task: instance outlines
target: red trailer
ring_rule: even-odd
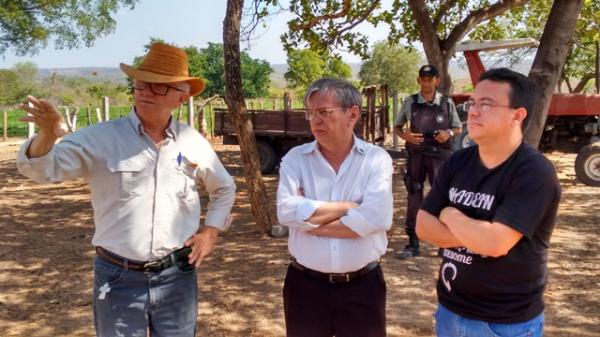
[[[552,96],[547,119],[540,143],[540,149],[545,151],[556,150],[578,154],[575,161],[575,169],[577,176],[583,183],[593,186],[600,186],[600,94],[568,94],[556,93]],[[479,56],[480,51],[489,51],[513,48],[537,46],[537,41],[533,39],[513,39],[515,40],[492,41],[464,41],[455,49],[464,53],[473,86],[477,83],[479,76],[486,70]],[[451,95],[464,121],[466,121],[466,112],[461,110],[461,104],[470,98],[469,93]],[[467,129],[463,127],[464,132],[459,139],[461,146],[468,146],[470,142]]]

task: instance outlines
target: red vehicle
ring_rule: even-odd
[[[540,149],[544,151],[557,150],[564,152],[577,153],[575,164],[575,171],[579,180],[585,184],[593,186],[600,186],[600,94],[568,94],[556,93],[552,96],[547,119],[540,143]],[[464,52],[473,86],[477,83],[479,76],[486,70],[479,56],[479,52],[512,48],[538,46],[534,39],[517,39],[515,40],[493,41],[466,41],[460,44],[456,50]],[[463,103],[470,98],[470,94],[454,94],[452,97],[457,106],[461,120],[466,121],[466,112],[461,109]],[[459,139],[459,147],[469,146],[470,142],[467,129],[463,127],[464,132]]]

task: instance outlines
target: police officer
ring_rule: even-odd
[[[425,65],[420,68],[417,81],[421,91],[406,98],[394,124],[396,134],[404,140],[408,157],[404,179],[408,194],[408,202],[405,220],[405,230],[409,240],[403,251],[398,257],[404,259],[419,255],[419,241],[415,232],[416,215],[423,198],[423,187],[426,177],[432,185],[436,174],[443,161],[452,153],[450,139],[461,132],[461,123],[454,104],[450,98],[436,91],[436,87],[439,83],[439,73],[436,67],[432,65]],[[408,121],[409,126],[405,127]]]

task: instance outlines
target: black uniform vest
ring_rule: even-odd
[[[446,130],[451,128],[448,105],[448,98],[443,96],[439,105],[423,103],[418,103],[418,93],[411,96],[413,100],[411,107],[410,129],[412,133],[422,133],[424,136],[424,141],[421,145],[416,145],[408,143],[406,145],[407,149],[428,153],[431,152],[438,152],[439,148],[451,150],[450,139],[444,143],[438,143],[434,138],[434,133],[439,130]]]

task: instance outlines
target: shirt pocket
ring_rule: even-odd
[[[113,180],[118,187],[119,195],[119,199],[127,199],[145,195],[150,188],[154,185],[153,174],[154,166],[151,160],[145,157],[138,156],[125,159],[116,159],[107,161],[107,167],[113,178]]]
[[[198,189],[202,184],[201,180],[197,178],[199,167],[198,169],[198,165],[191,161],[186,157],[184,156],[182,164],[177,166],[177,173],[183,177],[184,187],[183,193],[180,195],[185,199],[192,200],[199,198],[199,193]]]

